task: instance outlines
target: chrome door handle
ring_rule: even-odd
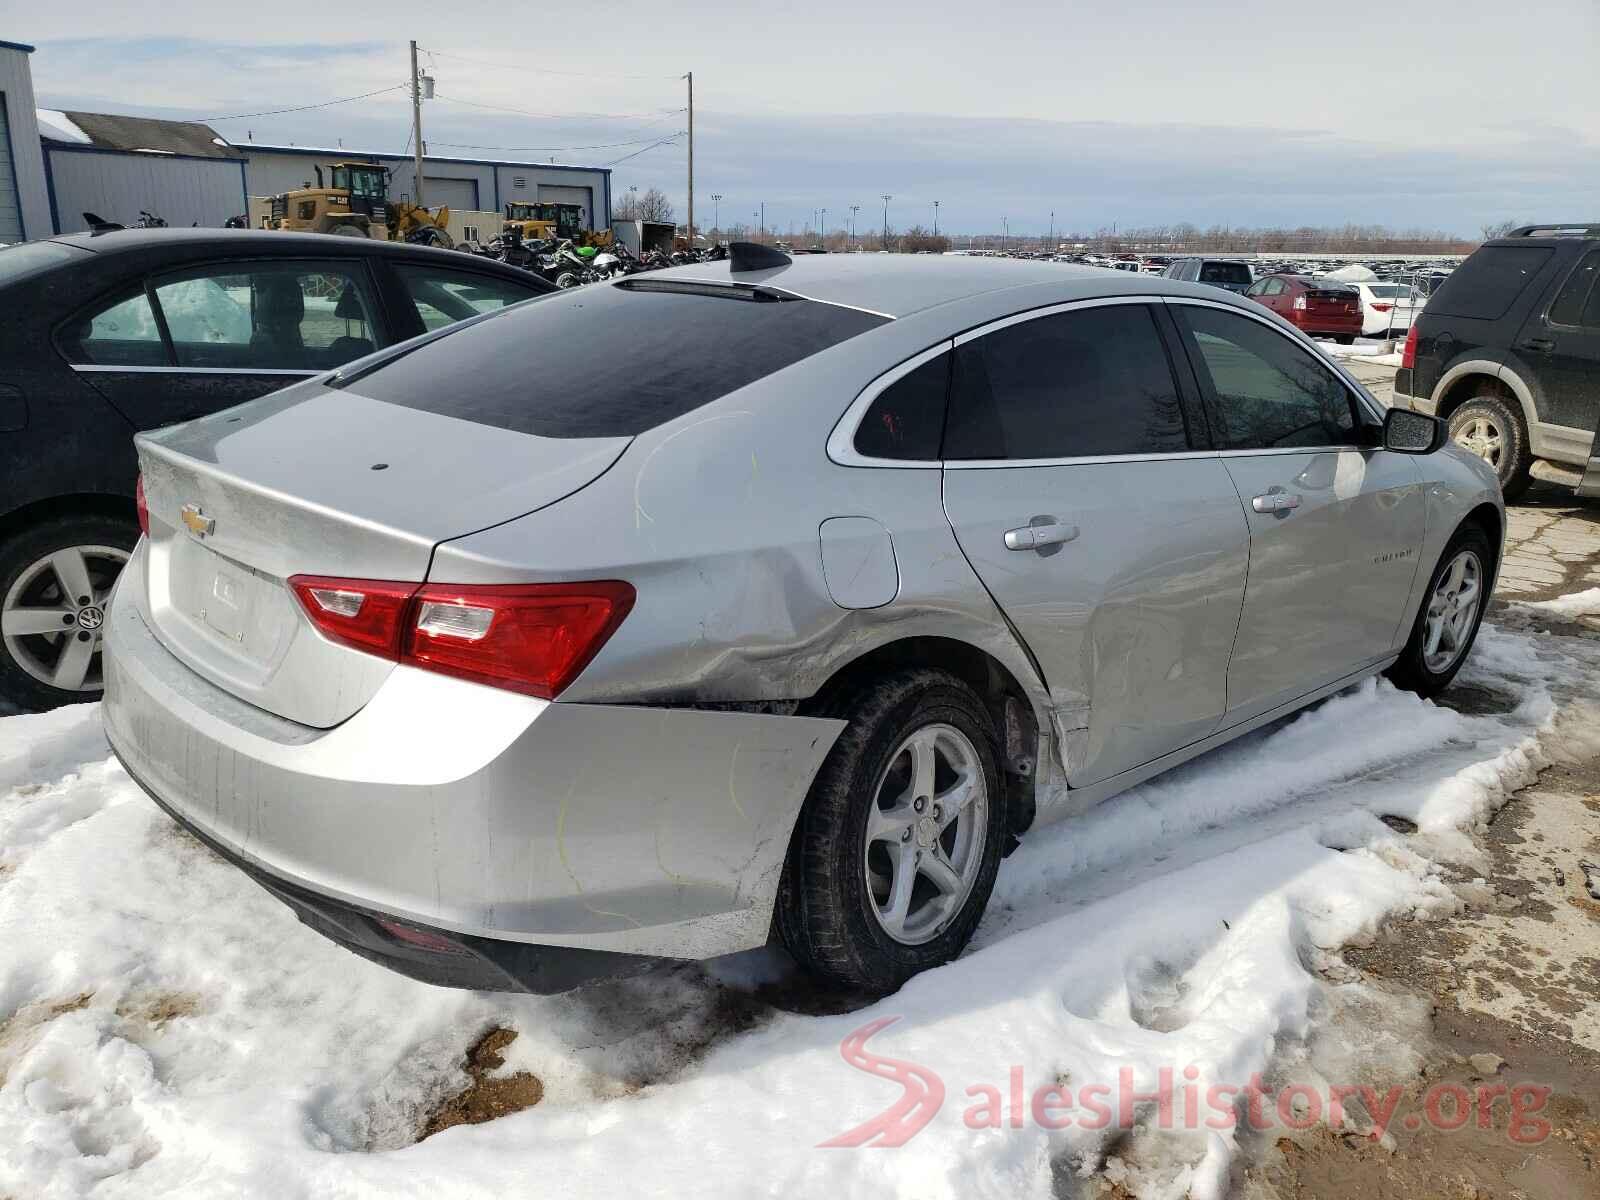
[[[1301,496],[1294,494],[1277,492],[1255,496],[1252,501],[1252,507],[1255,512],[1265,514],[1292,511],[1301,505]]]
[[[1031,550],[1064,543],[1075,539],[1080,532],[1076,525],[1060,523],[1050,523],[1039,525],[1030,525],[1008,530],[1004,534],[1004,541],[1007,549],[1015,551]]]

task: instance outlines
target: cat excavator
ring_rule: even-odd
[[[316,184],[274,196],[264,226],[269,229],[332,234],[453,247],[453,240],[447,230],[449,207],[432,210],[403,200],[391,201],[388,197],[389,169],[372,163],[342,162],[331,165],[327,187],[321,165],[314,166]]]

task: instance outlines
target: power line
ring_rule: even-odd
[[[609,167],[643,154],[660,146],[675,143],[682,134],[680,133],[664,139],[607,163],[602,165]]]
[[[452,143],[431,139],[427,140],[430,146],[440,146],[460,149],[489,150],[511,152],[548,152],[588,150],[634,146],[653,141],[651,137],[608,143],[585,145],[553,146],[526,146],[512,147],[474,144]]]
[[[594,144],[561,146],[522,146],[512,147],[496,145],[455,143],[430,139],[431,144],[463,149],[507,151],[512,152],[539,152],[612,148],[639,145],[654,140],[658,135],[653,134],[642,138]],[[651,121],[644,122],[638,129],[644,129],[672,118],[685,110],[680,108],[667,113]]]
[[[200,118],[203,123],[277,115],[304,111],[353,102],[409,87],[409,83],[403,83],[350,97],[336,99],[323,102],[276,110]]]
[[[671,115],[683,109],[643,114],[613,114],[588,112],[560,113],[539,112],[506,106],[482,103],[444,95],[435,91],[433,99],[494,111],[508,112],[543,119],[565,120],[580,119],[613,120],[642,120]]]
[[[682,78],[681,73],[662,75],[606,73],[566,71],[542,66],[538,67],[507,63],[499,63],[462,56],[446,52],[419,47],[431,55],[493,68],[545,74],[590,78],[639,80],[677,80]]]

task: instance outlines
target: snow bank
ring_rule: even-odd
[[[1050,1196],[1053,1174],[1101,1170],[1140,1197],[1222,1196],[1235,1143],[1231,1128],[1158,1131],[1151,1103],[1137,1106],[1139,1136],[1118,1140],[1116,1128],[1045,1127],[1025,1101],[1042,1087],[1118,1086],[1123,1069],[1137,1091],[1152,1092],[1165,1068],[1198,1086],[1237,1085],[1307,1053],[1331,1002],[1316,969],[1340,943],[1370,935],[1386,915],[1454,906],[1437,864],[1474,851],[1460,831],[1482,822],[1543,764],[1596,726],[1580,697],[1600,683],[1600,647],[1487,627],[1461,682],[1497,700],[1483,716],[1450,711],[1372,681],[1032,838],[1003,866],[992,907],[969,955],[858,1011],[813,1017],[814,992],[770,951],[544,999],[463,993],[417,985],[354,957],[300,927],[288,911],[180,831],[107,759],[93,706],[0,723],[0,1195],[125,1197],[631,1195]],[[423,1113],[462,1083],[463,1051],[494,1024],[517,1030],[503,1070],[537,1073],[546,1095],[537,1108],[414,1142]],[[830,1146],[914,1090],[927,1122],[899,1148]],[[1420,829],[1405,838],[1378,818],[1403,815]],[[854,1033],[857,1061],[891,1065],[856,1068],[841,1048]],[[1411,1069],[1400,1046],[1373,1050]]]
[[[1576,618],[1588,616],[1600,616],[1600,588],[1592,588],[1587,590],[1560,597],[1550,601],[1528,603],[1523,607],[1551,613],[1558,616],[1569,618]]]

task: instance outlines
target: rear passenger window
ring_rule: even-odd
[[[1219,450],[1240,450],[1351,445],[1358,423],[1352,395],[1341,381],[1304,349],[1260,322],[1212,308],[1179,305],[1178,311],[1191,334],[1199,354],[1195,365],[1207,390],[1213,440]]]
[[[1552,323],[1570,326],[1600,327],[1600,261],[1600,250],[1589,252],[1581,261],[1563,286],[1549,313],[1549,319]]]
[[[1551,257],[1552,250],[1544,247],[1484,246],[1475,252],[1440,284],[1428,303],[1428,314],[1494,320],[1504,315],[1518,296]]]
[[[152,306],[145,291],[141,288],[132,294],[125,293],[103,306],[67,323],[61,330],[59,346],[70,362],[78,364],[112,366],[167,366],[169,361]]]
[[[950,376],[952,355],[947,351],[918,366],[884,389],[871,404],[856,431],[854,445],[857,453],[868,457],[909,461],[930,461],[939,459]]]
[[[1021,322],[972,340],[959,348],[956,381],[952,389],[944,455],[948,459],[1035,459],[1180,452],[1189,449],[1182,406],[1160,333],[1146,305],[1115,305],[1066,312]]]

